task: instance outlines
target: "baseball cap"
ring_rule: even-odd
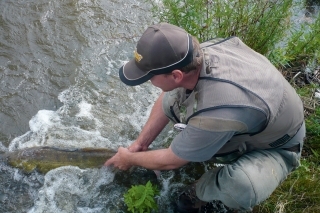
[[[170,73],[175,69],[182,68],[192,62],[193,58],[193,51],[192,36],[183,29],[174,25],[167,23],[160,23],[148,27],[139,40],[134,53],[134,58],[122,66],[119,70],[119,74],[121,81],[130,86],[135,86],[143,83],[151,79],[155,75]]]

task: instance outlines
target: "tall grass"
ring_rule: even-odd
[[[152,9],[154,16],[161,21],[171,23],[183,28],[196,37],[202,42],[214,38],[219,37],[224,38],[232,36],[236,36],[240,38],[249,46],[258,52],[266,56],[277,66],[290,66],[295,65],[303,59],[311,59],[319,60],[320,30],[320,19],[319,15],[313,23],[306,22],[298,29],[294,29],[295,22],[292,18],[294,12],[292,9],[295,5],[292,0],[263,0],[259,1],[251,0],[236,0],[232,1],[218,0],[164,0],[160,3],[149,0],[153,5]]]

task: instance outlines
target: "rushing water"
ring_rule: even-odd
[[[153,19],[149,11],[150,7],[145,1],[105,0],[63,0],[59,1],[31,0],[1,0],[0,5],[1,16],[0,23],[0,107],[0,153],[35,146],[78,147],[105,147],[115,149],[119,146],[128,146],[138,135],[150,112],[152,106],[160,91],[148,83],[134,87],[125,86],[118,78],[118,68],[133,55],[133,51],[137,41],[148,25],[153,24]],[[170,196],[181,184],[172,178],[191,182],[203,172],[195,172],[193,167],[187,167],[179,171],[164,172],[157,178],[153,172],[142,169],[137,169],[131,172],[116,172],[106,168],[88,169],[82,170],[76,167],[68,166],[52,170],[45,175],[34,172],[26,174],[19,170],[0,163],[0,212],[13,213],[27,212],[32,213],[74,213],[127,212],[123,200],[123,194],[134,184],[145,184],[149,179],[161,189],[161,195],[158,199],[159,212],[173,212]],[[167,128],[153,144],[153,148],[159,147],[174,133]],[[196,174],[193,178],[185,175],[184,169],[190,169]]]
[[[150,5],[143,0],[62,0],[58,1],[32,0],[1,0],[0,5],[0,128],[0,153],[33,146],[86,147],[106,147],[115,149],[119,146],[127,146],[137,137],[148,116],[152,105],[160,91],[153,87],[148,83],[134,87],[127,87],[118,79],[118,68],[132,56],[135,45],[142,32],[154,21],[149,11]],[[0,212],[17,213],[23,212],[36,213],[48,212],[75,213],[125,212],[123,194],[131,185],[151,180],[159,184],[161,195],[158,201],[160,208],[159,212],[172,212],[170,196],[181,183],[173,181],[175,178],[183,182],[194,181],[202,172],[191,166],[175,171],[163,172],[158,179],[148,171],[142,169],[132,172],[114,172],[107,168],[81,170],[76,167],[62,167],[51,171],[44,175],[35,172],[28,174],[0,163]],[[154,147],[158,147],[175,133],[167,128],[154,143]],[[203,165],[202,169],[206,170],[208,165]],[[195,175],[190,177],[186,174]]]
[[[149,5],[143,1],[83,0],[39,1],[29,0],[1,0],[0,5],[0,78],[1,82],[0,89],[0,151],[10,151],[27,147],[46,145],[64,147],[107,147],[115,149],[120,145],[127,146],[138,134],[159,91],[148,84],[136,87],[127,87],[118,79],[118,68],[131,57],[136,41],[148,25],[152,24],[152,18],[149,11]],[[0,164],[0,212],[117,212],[121,203],[123,189],[114,182],[115,173],[106,168],[85,170],[81,170],[75,167],[64,167],[51,171],[44,176],[35,172],[27,175],[18,170]]]

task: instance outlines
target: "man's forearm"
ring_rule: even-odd
[[[157,137],[166,125],[168,124],[169,120],[164,113],[162,109],[162,100],[164,93],[162,93],[157,100],[154,105],[150,114],[149,118],[136,141],[138,141],[140,145],[147,147],[151,144],[153,140]]]
[[[169,170],[179,168],[189,162],[178,157],[172,153],[171,148],[167,148],[169,149],[162,149],[149,151],[141,152],[130,153],[125,157],[125,161],[132,166],[138,166],[153,170]]]

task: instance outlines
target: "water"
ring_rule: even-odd
[[[0,109],[0,153],[34,146],[83,147],[105,147],[115,149],[119,146],[128,146],[138,135],[150,112],[152,105],[161,92],[149,83],[134,87],[125,86],[118,78],[118,68],[132,56],[137,41],[148,25],[153,24],[153,19],[149,11],[150,5],[142,1],[105,1],[99,0],[83,1],[64,0],[60,1],[4,0],[0,2],[1,13],[0,26],[1,35],[0,40]],[[123,194],[134,184],[145,184],[149,179],[161,189],[161,196],[159,200],[160,212],[173,212],[169,195],[182,185],[172,177],[192,181],[196,178],[189,178],[183,170],[192,168],[187,167],[179,171],[164,172],[158,179],[152,171],[140,169],[129,172],[114,172],[107,168],[88,169],[84,170],[69,166],[52,170],[45,175],[34,172],[28,174],[0,163],[0,212],[14,213],[18,212],[39,213],[74,213],[127,212],[123,200]],[[167,127],[151,148],[161,147],[174,133]]]
[[[61,0],[63,1],[3,0],[0,4],[1,11],[0,22],[0,122],[0,152],[8,151],[35,146],[84,147],[106,147],[116,149],[119,145],[126,146],[137,137],[155,99],[160,91],[147,84],[133,88],[125,86],[118,78],[118,68],[133,55],[133,50],[140,35],[153,20],[149,11],[150,6],[143,1]],[[114,182],[115,173],[106,168],[85,170],[74,167],[64,167],[51,171],[44,176],[35,172],[28,174],[1,164],[0,169],[0,212],[114,212],[118,211],[123,192],[128,189]]]
[[[135,108],[124,104],[137,96],[141,96],[140,91],[144,93],[153,93],[150,87],[129,88],[120,83],[117,72],[119,66],[132,55],[132,50],[136,41],[146,27],[152,23],[147,4],[137,1],[128,2],[124,1],[52,1],[15,1],[5,0],[1,3],[1,18],[0,22],[1,36],[0,42],[1,46],[0,64],[1,94],[0,98],[1,141],[6,145],[15,137],[25,133],[29,130],[28,122],[41,108],[55,111],[65,104],[65,113],[76,113],[72,107],[81,102],[93,105],[92,111],[99,113],[99,117],[106,118],[102,123],[112,123],[121,113],[126,114],[135,112]],[[140,102],[145,106],[154,97],[151,94],[147,103]],[[63,95],[57,96],[63,91],[65,91]],[[109,129],[110,125],[104,128]]]
[[[1,0],[0,5],[0,133],[0,153],[33,146],[86,147],[104,147],[116,149],[120,146],[128,146],[138,135],[149,114],[153,103],[160,92],[149,83],[134,87],[125,86],[118,78],[118,68],[133,55],[135,44],[146,27],[155,22],[150,13],[150,5],[143,0],[63,0],[59,1],[31,0]],[[0,212],[14,213],[18,212],[39,213],[47,212],[76,213],[125,212],[123,194],[132,185],[151,180],[161,188],[161,195],[158,200],[160,207],[159,212],[173,212],[171,205],[171,197],[182,184],[194,181],[209,167],[204,164],[190,165],[179,170],[163,172],[158,179],[151,171],[139,170],[131,172],[114,172],[107,168],[88,169],[82,170],[76,167],[62,167],[51,171],[44,175],[38,173],[24,174],[20,170],[9,167],[0,163]],[[156,140],[152,148],[160,147],[175,134],[169,126]],[[226,211],[221,207],[221,213]]]

